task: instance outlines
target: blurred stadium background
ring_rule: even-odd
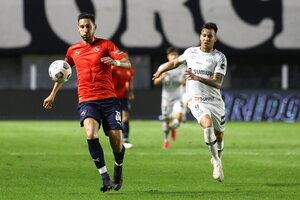
[[[136,99],[133,103],[132,112],[132,119],[156,119],[160,112],[160,88],[155,88],[152,84],[151,77],[161,63],[166,61],[165,54],[166,48],[170,46],[178,47],[182,53],[187,47],[199,45],[199,30],[204,22],[212,21],[217,23],[219,27],[217,48],[226,54],[228,61],[228,69],[223,88],[223,92],[227,107],[227,121],[300,121],[300,92],[300,68],[299,64],[300,42],[299,28],[300,20],[300,2],[295,0],[284,1],[278,0],[260,1],[256,0],[238,1],[221,0],[217,1],[205,0],[154,0],[150,1],[116,0],[105,1],[89,0],[64,1],[44,0],[12,0],[10,1],[1,1],[0,14],[0,22],[2,33],[0,39],[0,119],[77,119],[78,115],[76,110],[77,104],[76,77],[75,71],[70,81],[64,85],[56,99],[55,108],[49,112],[42,108],[42,101],[49,93],[52,88],[53,84],[48,75],[48,67],[51,62],[57,59],[63,59],[68,46],[81,39],[76,31],[77,15],[81,12],[92,12],[96,14],[96,21],[98,25],[97,36],[113,40],[120,48],[129,52],[130,58],[136,73],[134,81]]]

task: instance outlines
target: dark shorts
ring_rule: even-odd
[[[129,111],[131,107],[129,100],[126,98],[121,98],[123,99],[119,99],[121,106],[121,110],[124,111]]]
[[[117,98],[107,98],[109,99],[105,99],[94,101],[83,102],[78,105],[78,111],[80,114],[80,125],[83,126],[83,121],[87,118],[92,118],[99,122],[99,130],[101,126],[102,123],[104,132],[107,136],[109,130],[122,130],[121,115],[121,107],[119,102]]]

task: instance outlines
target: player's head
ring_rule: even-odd
[[[90,13],[80,13],[78,16],[78,22],[82,19],[90,19],[95,25],[95,18],[94,14]]]
[[[177,48],[173,47],[169,47],[166,52],[168,60],[171,61],[178,57],[179,56],[179,52]]]
[[[202,29],[201,27],[200,40],[201,50],[208,52],[212,51],[214,49],[214,45],[217,40],[217,34],[218,28],[216,24],[211,22],[203,24]]]
[[[95,18],[93,14],[89,13],[82,13],[78,15],[78,31],[79,33],[82,38],[82,40],[88,43],[90,43],[92,42],[94,37],[95,31],[97,27],[95,23]]]

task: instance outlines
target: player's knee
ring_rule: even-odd
[[[87,135],[87,139],[90,140],[98,138],[98,134],[96,134],[92,132],[87,132],[86,135]]]
[[[84,121],[84,126],[87,138],[88,139],[94,139],[98,138],[98,134],[99,126],[98,122],[92,118],[86,118]]]
[[[122,149],[122,143],[121,138],[122,140],[121,133],[120,131],[112,131],[109,133],[111,148],[112,148],[114,152],[120,152]]]
[[[88,140],[89,138],[89,140],[98,138],[98,131],[96,131],[90,128],[86,128],[86,135]]]
[[[204,115],[201,120],[200,123],[203,128],[206,128],[213,127],[213,123],[211,117],[208,115]]]

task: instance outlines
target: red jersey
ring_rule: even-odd
[[[132,68],[124,68],[113,66],[112,67],[112,78],[114,86],[115,91],[117,96],[117,98],[121,99],[122,98],[127,98],[127,88],[132,80],[134,75],[134,69]]]
[[[71,65],[69,66],[75,66],[76,68],[78,80],[78,91],[79,103],[88,101],[104,99],[113,97],[117,97],[116,96],[112,80],[111,65],[107,65],[99,60],[103,57],[109,56],[116,60],[120,60],[126,56],[126,54],[120,51],[116,45],[111,41],[95,37],[93,42],[90,44],[86,44],[82,41],[70,46],[68,49],[65,60]]]

